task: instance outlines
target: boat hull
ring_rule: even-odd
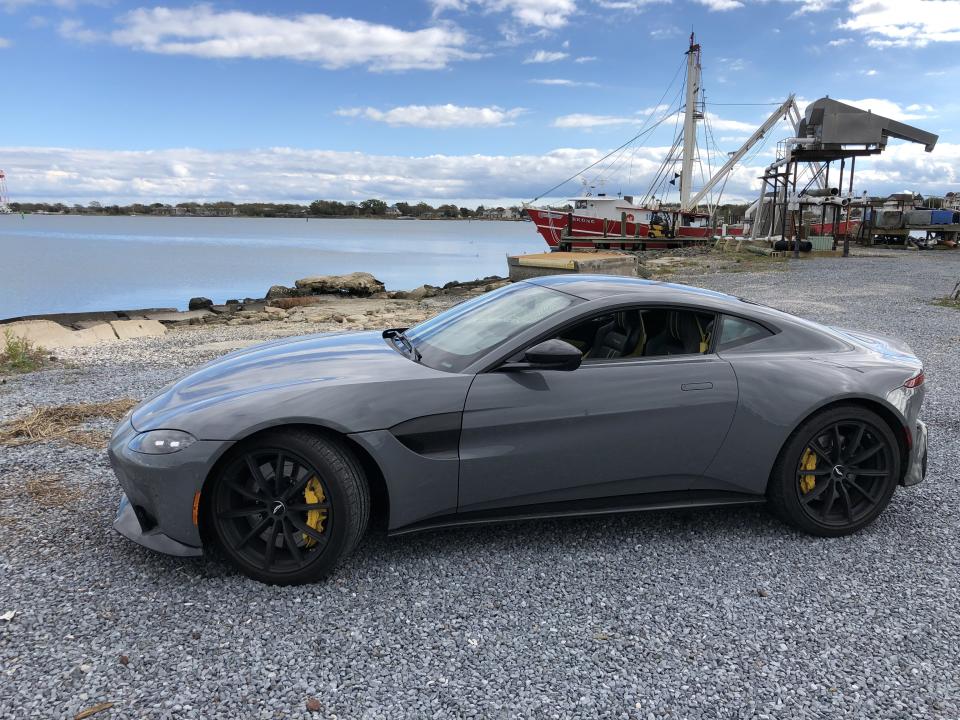
[[[677,247],[703,241],[722,232],[722,228],[714,228],[703,226],[678,226],[674,237],[665,237],[659,230],[646,223],[633,222],[630,215],[620,221],[548,210],[528,209],[528,213],[543,238],[551,248],[582,248],[657,249]],[[737,236],[742,235],[742,227],[727,227],[727,234]]]

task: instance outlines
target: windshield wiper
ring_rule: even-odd
[[[415,347],[410,339],[406,336],[404,331],[395,329],[386,330],[390,337],[399,339],[404,346],[416,362],[420,362],[422,358],[422,355],[419,350]]]

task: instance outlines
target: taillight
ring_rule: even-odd
[[[919,374],[907,380],[903,385],[904,387],[909,388],[916,388],[922,385],[925,380],[925,376],[923,370]]]

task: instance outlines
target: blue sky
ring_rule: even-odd
[[[680,67],[691,28],[703,48],[704,84],[713,134],[721,150],[734,150],[772,107],[726,103],[771,103],[794,91],[802,103],[828,94],[942,135],[932,156],[902,143],[861,167],[862,188],[876,193],[913,189],[929,194],[955,189],[959,131],[951,127],[958,102],[952,98],[960,30],[960,2],[943,0],[414,0],[407,2],[226,3],[143,3],[24,0],[0,0],[0,60],[6,69],[0,159],[13,199],[100,202],[212,200],[400,199],[467,202],[527,200],[620,144],[664,109],[652,111]],[[672,138],[672,118],[606,178],[607,190],[643,191]],[[730,181],[728,200],[752,195],[756,173],[771,157],[761,152]],[[672,107],[677,84],[663,102]]]

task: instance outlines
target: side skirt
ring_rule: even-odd
[[[667,492],[542,504],[444,515],[394,529],[387,535],[396,536],[442,528],[552,518],[571,518],[646,511],[721,506],[736,506],[766,503],[766,496],[731,492],[697,491]]]

